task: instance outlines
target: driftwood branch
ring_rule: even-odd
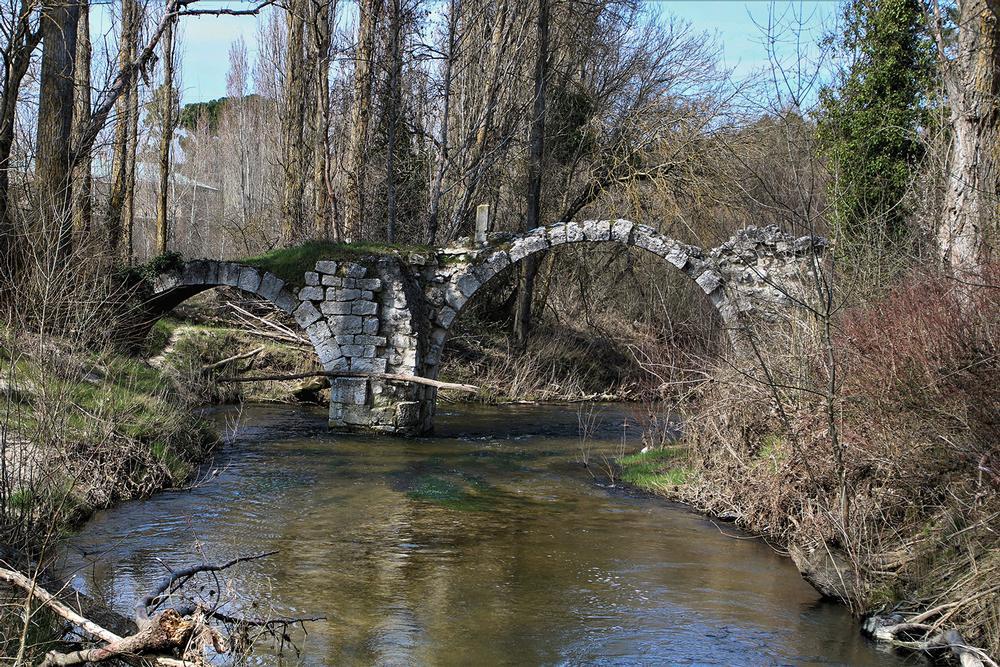
[[[217,369],[229,363],[255,357],[266,349],[262,346],[254,349],[248,352],[232,356],[213,363],[209,364],[203,366],[203,371],[208,371]]]
[[[403,374],[383,374],[352,372],[322,371],[300,373],[258,376],[234,377],[223,377],[216,380],[221,383],[236,383],[262,381],[271,381],[294,380],[314,377],[347,378],[369,378],[390,381],[407,382],[429,386],[441,389],[447,389],[472,393],[477,393],[481,389],[475,385],[444,382],[416,376]]]
[[[309,618],[245,619],[223,615],[216,610],[217,600],[208,605],[188,602],[156,611],[197,574],[223,571],[237,564],[264,558],[278,552],[271,552],[238,557],[221,564],[204,563],[169,572],[135,607],[136,631],[126,636],[120,636],[80,614],[39,585],[37,581],[13,570],[0,567],[0,581],[5,581],[25,591],[30,599],[37,599],[41,604],[104,645],[63,653],[51,650],[41,663],[42,667],[65,667],[118,659],[142,658],[159,667],[198,667],[205,664],[200,652],[210,644],[219,655],[229,650],[229,643],[220,631],[208,623],[210,619],[241,626],[257,626],[273,634],[285,632],[289,627],[317,619]],[[171,654],[180,655],[181,659],[173,658]]]

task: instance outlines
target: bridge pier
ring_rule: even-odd
[[[624,220],[601,220],[553,224],[521,235],[495,235],[486,246],[454,246],[427,253],[401,253],[348,260],[320,260],[303,277],[302,284],[295,289],[266,271],[229,262],[194,261],[155,280],[150,311],[163,313],[198,291],[225,284],[262,296],[292,316],[308,336],[325,371],[346,374],[331,379],[329,425],[340,428],[367,429],[410,435],[428,431],[433,427],[436,388],[385,377],[402,375],[437,379],[444,346],[454,323],[481,287],[528,256],[572,242],[618,243],[641,248],[657,255],[689,277],[711,299],[736,344],[747,322],[780,322],[809,316],[804,306],[814,302],[817,265],[825,249],[825,240],[813,237],[793,238],[774,228],[745,228],[724,244],[708,252],[664,237],[651,228]]]

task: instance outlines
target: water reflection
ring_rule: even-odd
[[[259,406],[246,410],[237,438],[213,463],[222,472],[191,491],[165,494],[100,514],[71,544],[67,566],[81,569],[76,582],[111,598],[123,610],[169,566],[187,564],[200,555],[224,559],[240,553],[278,549],[277,556],[243,566],[238,575],[240,599],[264,598],[281,614],[328,617],[311,627],[300,661],[306,665],[633,664],[896,664],[902,661],[865,643],[843,607],[822,603],[788,563],[758,541],[730,539],[699,516],[657,500],[632,497],[597,487],[578,463],[576,415],[571,407],[465,408],[438,418],[438,437],[408,440],[328,434],[321,411]],[[624,410],[607,405],[598,437],[602,447],[614,448],[622,436]]]

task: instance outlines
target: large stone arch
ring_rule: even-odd
[[[479,291],[504,271],[528,258],[567,244],[584,243],[614,243],[646,250],[660,257],[686,275],[712,299],[712,303],[718,308],[721,298],[722,277],[704,257],[701,248],[676,241],[660,234],[650,227],[622,219],[561,222],[538,228],[478,253],[468,264],[456,264],[453,271],[443,270],[445,281],[432,288],[431,301],[438,303],[430,334],[430,344],[425,362],[427,377],[437,378],[443,348],[454,323]]]
[[[442,268],[430,283],[429,300],[436,305],[423,370],[427,377],[436,378],[444,345],[456,320],[475,294],[503,271],[527,258],[567,244],[580,243],[614,243],[643,249],[661,258],[685,275],[708,297],[734,339],[741,324],[749,319],[775,319],[790,308],[810,302],[816,260],[826,244],[822,238],[806,236],[797,238],[783,233],[776,227],[745,229],[720,246],[706,253],[701,248],[666,237],[650,227],[626,219],[561,222],[535,229],[498,246],[492,245],[472,254],[469,261]]]

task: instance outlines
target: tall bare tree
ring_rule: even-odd
[[[129,193],[130,167],[130,156],[134,149],[130,142],[133,99],[136,88],[136,79],[132,76],[115,103],[115,124],[112,145],[112,164],[106,223],[108,249],[112,257],[118,256],[130,224],[126,225],[125,215]],[[138,35],[139,9],[136,0],[121,0],[121,8],[118,57],[120,70],[124,70],[135,60]]]
[[[167,253],[168,243],[168,192],[171,163],[171,147],[175,125],[174,112],[175,101],[174,88],[175,54],[175,31],[173,21],[167,27],[162,38],[162,61],[163,75],[161,107],[161,132],[159,146],[159,181],[156,220],[156,253],[161,254]]]
[[[533,105],[529,133],[526,211],[523,226],[523,231],[535,228],[541,223],[541,206],[542,180],[545,143],[546,90],[548,77],[549,45],[549,9],[548,0],[538,0],[536,32],[536,49]],[[522,348],[526,345],[529,333],[532,308],[532,295],[539,262],[533,255],[523,260],[514,321],[514,331],[517,342]]]
[[[43,45],[39,102],[35,180],[40,220],[52,230],[58,224],[60,253],[68,253],[72,240],[71,191],[71,133],[73,116],[77,26],[79,19],[79,6],[75,0],[54,0],[43,5],[41,23]]]
[[[313,195],[313,213],[315,217],[315,233],[321,237],[329,237],[332,228],[334,238],[340,238],[332,208],[333,199],[330,155],[331,151],[330,132],[330,75],[332,35],[332,28],[337,16],[337,0],[311,0],[312,6],[310,32],[310,47],[314,84],[314,102],[312,123],[314,136],[312,185]]]
[[[90,0],[80,0],[77,36],[75,74],[75,93],[73,117],[73,145],[79,143],[81,130],[89,123],[91,111],[91,78],[92,48],[90,34]],[[78,237],[86,237],[92,229],[92,192],[91,157],[89,153],[81,157],[74,166],[73,207],[73,223]]]
[[[347,149],[347,184],[345,200],[345,235],[347,240],[354,241],[361,239],[364,232],[362,219],[365,214],[365,190],[367,186],[368,154],[368,132],[371,119],[371,100],[376,70],[374,66],[378,24],[382,0],[359,0],[357,42],[355,46],[353,88],[353,99]]]
[[[292,0],[287,7],[287,52],[285,64],[284,108],[282,120],[284,187],[282,207],[282,236],[286,242],[293,242],[303,233],[303,201],[305,182],[305,159],[304,128],[306,104],[306,73],[304,51],[306,0]]]

